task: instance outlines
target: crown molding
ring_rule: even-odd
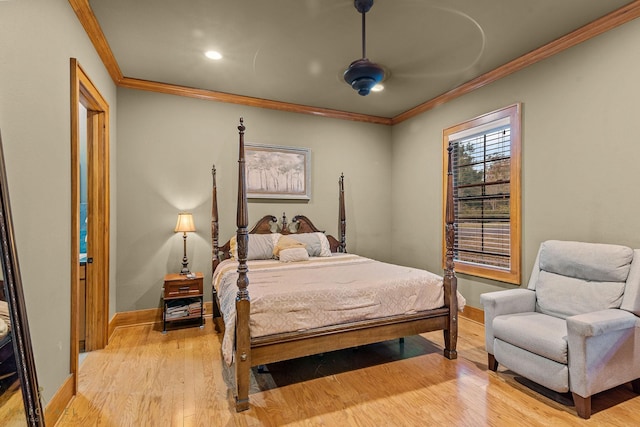
[[[331,118],[387,125],[395,125],[494,82],[619,26],[640,17],[640,0],[636,0],[576,30],[499,67],[467,82],[451,90],[414,107],[392,118],[382,117],[264,99],[169,84],[132,78],[124,77],[98,22],[87,0],[68,0],[115,84],[122,87],[176,95],[213,101],[237,104],[282,111],[307,114]]]
[[[124,77],[117,83],[121,87],[163,93],[206,100],[229,103],[296,113],[300,113],[331,118],[364,122],[378,124],[391,125],[391,119],[383,117],[367,115],[323,108],[283,102],[226,93],[209,90],[193,88],[183,86],[126,77]]]
[[[90,39],[103,63],[108,71],[112,79],[116,85],[122,80],[123,75],[112,51],[100,26],[87,0],[68,0],[71,6]]]
[[[640,0],[636,0],[572,32],[534,50],[499,67],[465,83],[449,91],[411,109],[392,118],[392,126],[452,100],[476,90],[572,47],[628,22],[640,17]]]

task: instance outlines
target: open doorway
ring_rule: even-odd
[[[71,58],[71,183],[72,199],[71,213],[71,373],[75,376],[74,395],[77,390],[78,355],[80,351],[90,351],[104,348],[108,340],[109,284],[109,106],[76,60]]]

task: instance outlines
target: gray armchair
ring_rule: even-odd
[[[591,414],[591,395],[631,381],[634,392],[640,393],[640,294],[640,250],[633,250],[625,246],[562,241],[546,241],[541,244],[527,288],[520,288],[482,294],[481,301],[484,307],[486,348],[489,369],[496,371],[499,363],[521,375],[558,393],[571,392],[578,415],[587,420]]]

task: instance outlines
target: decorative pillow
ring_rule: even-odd
[[[272,259],[273,255],[274,247],[281,235],[280,233],[272,233],[268,234],[249,234],[247,260],[259,260]],[[233,236],[230,241],[231,255],[234,259],[237,259],[237,245],[236,236]]]
[[[304,261],[310,259],[306,248],[299,246],[301,247],[293,247],[285,249],[280,250],[279,255],[279,260],[282,262],[291,262]]]
[[[0,301],[0,318],[4,319],[9,325],[10,323],[10,316],[8,307],[8,303],[5,301]]]
[[[5,334],[7,334],[10,329],[11,322],[9,313],[8,308],[8,303],[5,301],[0,301],[0,330],[2,330],[2,323],[7,328],[5,332],[0,332],[0,337],[4,335]]]
[[[272,255],[278,258],[281,251],[291,248],[305,248],[305,244],[291,238],[289,235],[282,235],[278,240],[273,249]]]
[[[321,232],[315,232],[313,233],[308,233],[292,234],[288,236],[302,243],[304,243],[307,249],[309,256],[324,257],[332,256],[329,242],[325,234]]]

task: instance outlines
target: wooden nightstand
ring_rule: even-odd
[[[202,272],[195,272],[195,278],[189,278],[185,275],[177,274],[168,274],[164,277],[163,300],[163,333],[167,332],[166,326],[168,322],[172,322],[192,320],[199,320],[199,324],[202,329],[204,325],[203,277]]]

